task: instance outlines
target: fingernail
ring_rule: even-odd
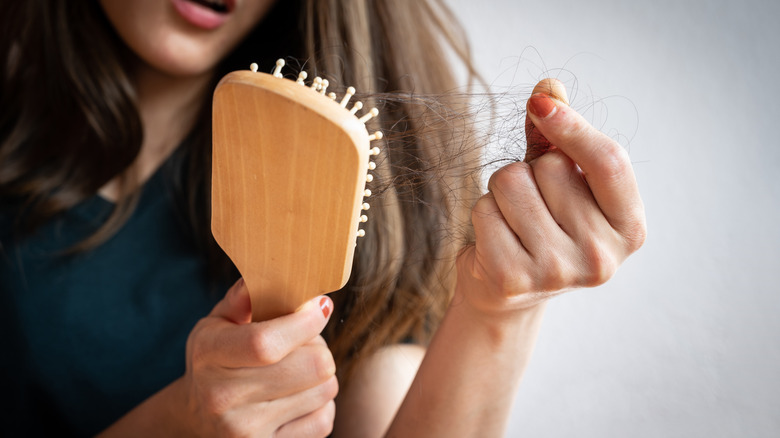
[[[325,318],[328,318],[331,312],[331,306],[332,304],[330,299],[326,297],[322,297],[319,302],[319,305]]]
[[[535,93],[529,99],[528,108],[531,113],[540,118],[545,119],[554,115],[557,110],[557,106],[554,100],[549,96],[543,93]]]

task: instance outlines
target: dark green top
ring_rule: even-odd
[[[11,231],[15,209],[0,204],[0,353],[0,389],[3,406],[0,410],[0,433],[7,436],[81,436],[95,434],[112,423],[143,400],[183,374],[187,336],[197,320],[203,317],[224,294],[228,285],[210,286],[205,273],[205,261],[196,250],[177,211],[165,172],[159,170],[146,184],[137,207],[129,221],[110,240],[88,252],[70,256],[57,254],[92,233],[107,217],[114,205],[98,196],[91,198],[41,228],[32,236],[20,241],[14,241]]]

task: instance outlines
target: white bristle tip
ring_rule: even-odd
[[[369,112],[362,116],[359,120],[360,122],[364,123],[366,122],[373,117],[377,116],[379,112],[376,108],[372,108]]]
[[[372,141],[376,140],[380,140],[383,138],[383,134],[381,131],[377,131],[375,132],[369,136],[369,140]]]
[[[363,105],[362,102],[359,101],[355,102],[355,103],[350,111],[350,113],[354,115],[358,110],[362,109]]]
[[[335,93],[334,92],[330,92],[329,94],[328,92],[328,96],[330,99],[335,101],[337,97]]]
[[[250,66],[250,70],[253,72],[257,72],[259,67],[257,63],[251,63]]]
[[[275,68],[273,72],[273,76],[278,77],[282,77],[281,70],[284,65],[285,65],[285,61],[282,59],[277,59]]]
[[[371,170],[375,170],[376,168],[376,164],[373,162],[369,162],[368,167]]]
[[[357,236],[360,237],[364,237],[365,235],[365,230],[361,229],[360,228],[357,232]]]
[[[370,197],[372,193],[370,189],[365,189],[364,192],[364,197]]]
[[[374,179],[373,175],[371,174],[367,174],[366,181],[368,182],[372,182]]]
[[[370,209],[370,204],[366,203],[364,203],[361,205],[361,209],[365,211],[366,211]]]
[[[372,147],[370,151],[370,155],[376,156],[379,155],[380,151],[380,148],[376,147]]]
[[[365,215],[361,215],[360,218],[360,222],[363,223],[367,222],[368,221],[368,217]]]
[[[345,108],[347,104],[351,97],[355,94],[355,89],[351,86],[347,88],[345,95],[340,102],[340,105]]]

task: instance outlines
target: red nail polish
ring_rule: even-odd
[[[319,305],[325,318],[329,317],[331,310],[331,306],[330,301],[327,297],[322,297],[320,300]]]
[[[555,102],[551,97],[543,93],[535,93],[529,99],[528,104],[528,108],[531,113],[540,118],[545,119],[553,115],[557,109]]]

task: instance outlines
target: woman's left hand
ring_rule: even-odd
[[[471,212],[477,242],[460,253],[458,260],[458,293],[477,309],[492,314],[508,310],[530,308],[552,296],[572,288],[596,286],[606,282],[626,258],[643,244],[646,234],[644,210],[627,152],[615,141],[597,130],[563,102],[549,96],[563,86],[554,82],[546,82],[552,93],[534,93],[528,101],[527,116],[536,131],[528,134],[528,162],[515,162],[500,169],[490,177],[487,194],[481,197]],[[538,150],[547,150],[546,140],[555,147],[540,156]]]

